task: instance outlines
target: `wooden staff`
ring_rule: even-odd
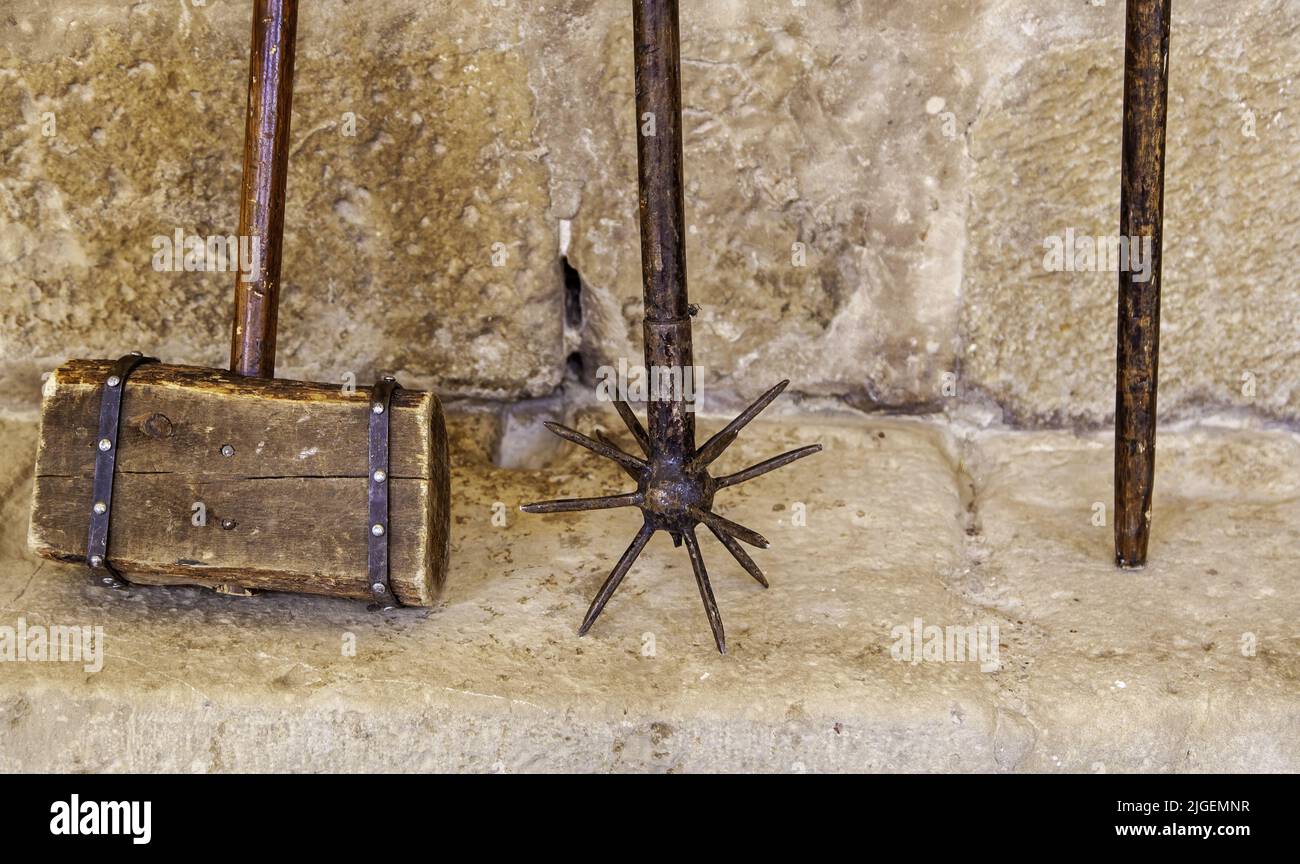
[[[246,274],[241,266],[236,278],[234,322],[231,347],[231,370],[239,375],[269,378],[274,376],[277,319],[296,30],[297,0],[254,0],[239,232],[240,238],[250,238],[253,270]]]
[[[1121,235],[1129,245],[1129,268],[1121,271],[1119,279],[1115,462],[1115,539],[1117,564],[1122,567],[1142,567],[1146,562],[1150,527],[1155,458],[1164,172],[1171,0],[1127,0],[1121,194]],[[1149,270],[1132,266],[1149,237]]]

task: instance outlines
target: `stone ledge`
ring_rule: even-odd
[[[774,548],[754,555],[773,583],[763,592],[709,536],[703,540],[732,654],[716,655],[684,553],[656,536],[588,638],[573,635],[587,604],[637,524],[629,512],[528,517],[515,509],[525,499],[620,489],[626,478],[566,447],[547,471],[497,469],[486,456],[494,417],[453,417],[455,463],[452,572],[444,606],[382,617],[348,602],[280,595],[237,600],[194,589],[138,589],[124,596],[88,588],[78,568],[37,561],[23,549],[36,424],[5,420],[0,471],[4,519],[0,532],[0,623],[103,625],[107,657],[96,675],[73,663],[0,662],[0,770],[111,771],[718,771],[1140,771],[1300,771],[1300,670],[1294,624],[1300,605],[1295,549],[1300,543],[1300,440],[1286,432],[1194,428],[1162,434],[1153,566],[1138,574],[1110,567],[1110,529],[1092,526],[1093,502],[1109,503],[1110,449],[1105,437],[1052,433],[977,433],[965,438],[921,421],[790,418],[754,426],[725,458],[732,466],[818,439],[827,452],[720,496],[723,512],[768,535]],[[891,657],[892,627],[925,624],[999,627],[996,672],[970,662],[900,662]],[[506,526],[491,524],[495,501],[506,505]],[[807,526],[792,525],[796,501],[806,504]],[[1255,656],[1242,656],[1242,637],[1256,638]],[[355,635],[356,657],[343,656],[346,634]]]

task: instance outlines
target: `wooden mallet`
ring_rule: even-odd
[[[381,607],[434,605],[446,577],[450,510],[447,442],[442,408],[435,394],[401,389],[391,377],[369,388],[273,379],[297,8],[296,0],[255,0],[239,233],[253,251],[251,268],[237,276],[230,371],[166,364],[135,354],[114,360],[71,360],[49,375],[44,390],[29,545],[41,557],[88,564],[94,584],[120,588],[130,584],[194,584],[234,593],[265,589],[374,600]]]

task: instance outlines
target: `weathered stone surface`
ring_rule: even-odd
[[[452,417],[456,487],[451,575],[443,607],[379,617],[352,603],[270,593],[244,601],[190,589],[136,589],[125,595],[88,588],[79,568],[36,561],[22,549],[35,424],[10,420],[0,425],[0,626],[74,624],[104,627],[107,657],[96,674],[73,662],[0,662],[0,770],[179,771],[390,770],[536,771],[887,770],[1069,771],[1298,770],[1300,766],[1299,664],[1293,626],[1300,608],[1294,550],[1300,538],[1300,439],[1284,433],[1195,429],[1163,437],[1151,567],[1140,573],[1118,573],[1110,566],[1109,528],[1091,527],[1092,501],[1107,501],[1108,441],[1062,433],[997,433],[958,442],[936,425],[826,419],[753,425],[725,458],[733,466],[813,439],[827,451],[720,496],[723,511],[768,535],[774,548],[755,554],[773,584],[764,592],[708,537],[703,540],[732,653],[716,655],[684,552],[657,536],[587,638],[573,634],[586,605],[636,526],[631,512],[531,517],[515,510],[522,501],[619,489],[627,478],[570,447],[546,470],[497,470],[485,456],[496,422],[487,413]],[[996,663],[894,660],[895,629],[919,618],[925,625],[998,627]],[[1254,657],[1241,653],[1246,633],[1255,634]],[[615,417],[584,416],[612,431]]]
[[[973,605],[1015,619],[1005,672],[996,677],[1005,709],[1024,719],[1030,743],[1017,768],[1032,771],[1294,771],[1300,763],[1300,646],[1294,625],[1300,610],[1300,574],[1296,566],[1300,531],[1300,438],[1292,434],[1197,427],[1159,438],[1150,563],[1143,571],[1121,571],[1112,566],[1110,435],[1075,437],[1067,433],[1001,434],[983,438],[969,455],[976,502],[967,565],[949,584]],[[1105,506],[1105,525],[1097,525],[1098,503]]]
[[[390,2],[368,4],[365,16],[346,3],[309,4],[301,10],[286,218],[278,371],[284,376],[337,381],[349,372],[364,383],[381,371],[395,371],[411,386],[435,386],[448,395],[511,396],[545,394],[558,383],[561,370],[560,277],[531,91],[526,88],[527,63],[499,9],[474,14],[469,6],[447,27],[447,8]],[[10,3],[0,24],[0,139],[0,243],[1,384],[33,397],[37,375],[71,356],[109,356],[140,347],[174,362],[219,365],[227,363],[233,274],[154,271],[153,236],[235,234],[247,83],[249,5],[67,2],[53,15],[45,2]],[[41,134],[52,116],[54,136]]]
[[[987,23],[988,49],[982,52],[984,85],[979,115],[969,131],[971,189],[963,304],[963,386],[990,396],[1007,409],[1008,422],[1098,424],[1114,413],[1116,275],[1112,272],[1048,272],[1044,267],[1044,239],[1063,235],[1113,236],[1118,229],[1124,4],[1067,4],[1032,13],[1016,2]],[[1259,0],[1232,4],[1189,2],[1175,5],[1171,44],[1159,402],[1163,417],[1194,416],[1208,408],[1248,409],[1291,420],[1300,418],[1300,292],[1297,288],[1295,215],[1297,138],[1289,108],[1294,102],[1300,42],[1293,3]]]
[[[1101,424],[1113,408],[1114,275],[1043,271],[1043,239],[1066,231],[1105,236],[1117,226],[1122,4],[869,0],[838,3],[684,3],[682,36],[689,262],[705,391],[731,403],[788,376],[794,393],[841,398],[857,406],[915,411],[989,405],[1010,424]],[[433,2],[320,0],[303,9],[288,207],[280,371],[320,381],[392,370],[447,397],[526,398],[554,391],[571,351],[582,351],[588,384],[597,366],[641,353],[630,22],[626,6],[589,0],[559,5]],[[153,271],[151,239],[178,229],[205,235],[235,231],[248,24],[245,4],[11,0],[0,25],[0,401],[34,406],[37,376],[66,358],[145,347],[175,362],[225,362],[231,276]],[[1220,407],[1300,419],[1292,170],[1298,149],[1289,112],[1300,41],[1290,0],[1187,0],[1174,9],[1161,404],[1168,418]],[[563,255],[582,277],[582,317],[565,325]],[[945,394],[946,372],[960,374],[956,399]],[[58,126],[53,138],[42,135],[48,112]]]
[[[782,377],[791,377],[798,392],[846,396],[860,405],[916,407],[939,402],[943,375],[954,363],[965,183],[960,132],[974,108],[974,89],[951,50],[953,34],[972,22],[969,3],[944,3],[918,14],[899,4],[846,4],[836,7],[774,3],[692,4],[683,10],[682,45],[688,270],[692,299],[702,307],[695,326],[696,353],[706,387],[755,393]],[[640,355],[640,259],[636,216],[636,120],[633,102],[631,23],[623,8],[617,7],[604,33],[569,45],[580,94],[595,94],[601,105],[575,106],[559,126],[542,126],[572,204],[558,215],[574,218],[568,258],[584,278],[589,316],[585,346],[597,364]]]
[[[484,3],[471,7],[378,0],[358,17],[346,3],[316,3],[302,12],[289,197],[280,368],[316,379],[390,368],[448,395],[536,396],[556,385],[563,369],[559,240],[586,282],[586,317],[567,338],[593,365],[640,354],[630,19],[616,4],[579,3],[560,10]],[[932,404],[955,352],[963,191],[957,116],[971,114],[970,85],[946,44],[971,19],[968,4],[951,3],[916,17],[901,7],[852,6],[839,10],[768,3],[688,6],[684,34],[691,262],[695,298],[703,307],[697,339],[709,386],[745,393],[787,373],[801,390],[877,405]],[[35,375],[66,357],[144,346],[178,362],[220,363],[224,359],[230,280],[225,274],[155,273],[149,267],[151,237],[181,228],[201,234],[233,232],[242,119],[246,20],[243,7],[137,3],[130,11],[84,0],[61,0],[65,15],[48,15],[45,5],[19,0],[4,25],[5,240],[5,374],[32,395]],[[56,117],[58,135],[41,137],[43,113]],[[342,135],[345,111],[356,115],[356,138]],[[493,246],[508,253],[504,267],[492,267]]]

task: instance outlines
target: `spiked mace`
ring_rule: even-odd
[[[756,581],[766,588],[769,581],[741,544],[767,549],[769,542],[762,535],[712,511],[716,492],[757,477],[821,450],[820,443],[781,454],[729,475],[713,478],[708,469],[745,427],[785,389],[789,382],[781,381],[697,449],[694,418],[680,387],[673,390],[672,398],[647,400],[648,431],[627,402],[615,400],[615,407],[638,444],[642,456],[631,455],[603,436],[592,438],[554,422],[546,425],[555,434],[616,463],[637,482],[635,492],[601,497],[558,500],[522,506],[527,513],[549,513],[636,507],[643,513],[642,526],[595,597],[577,633],[587,634],[655,531],[668,531],[676,546],[685,544],[718,651],[726,654],[725,633],[696,534],[696,527],[703,523]],[[644,355],[647,369],[672,369],[677,381],[692,364],[691,316],[696,310],[687,301],[678,10],[677,0],[634,0],[635,85],[638,134],[638,174],[641,248],[644,297]]]

